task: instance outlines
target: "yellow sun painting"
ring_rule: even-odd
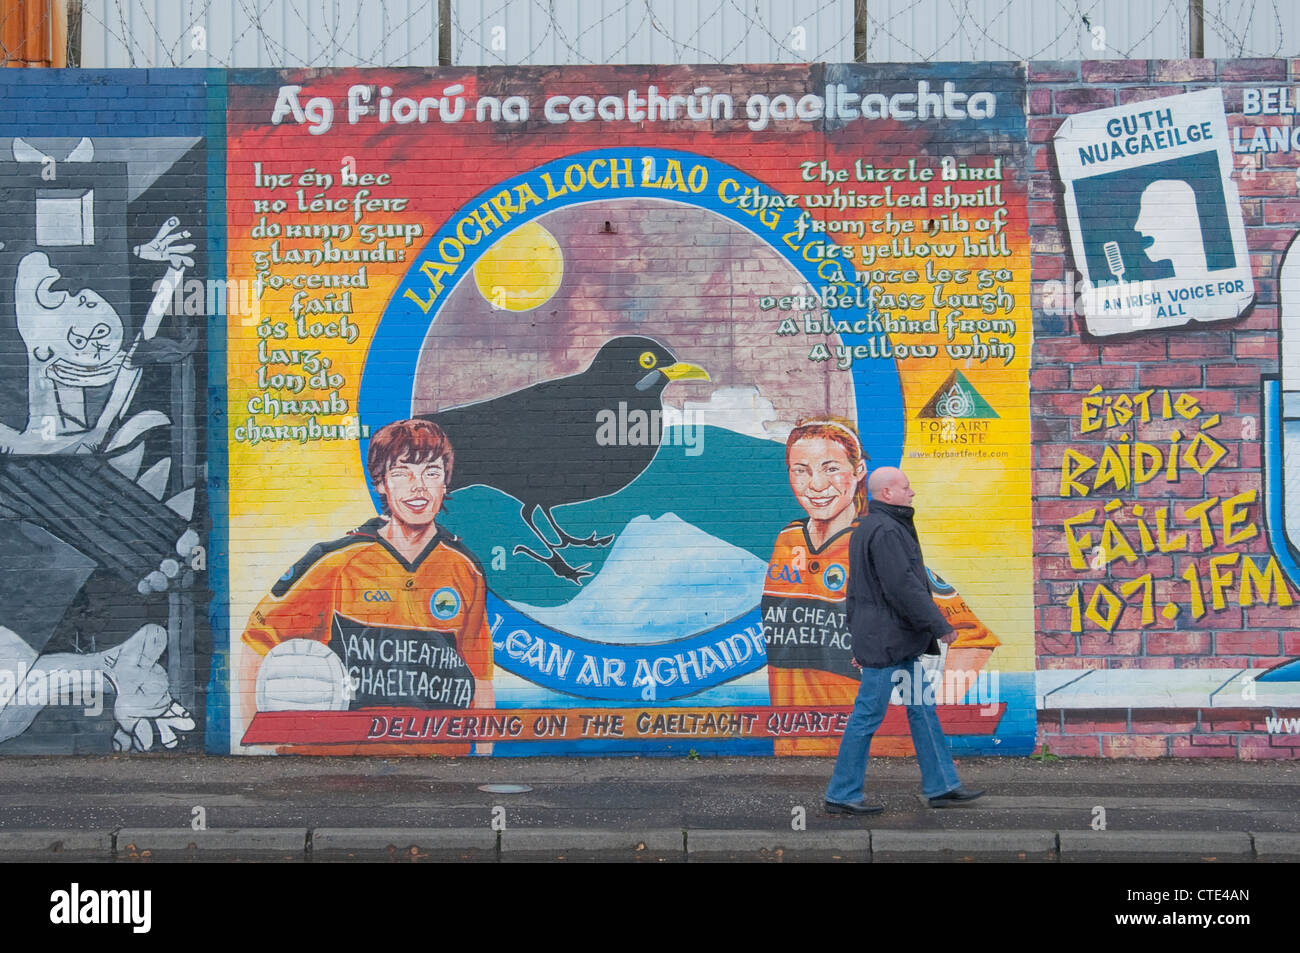
[[[528,223],[510,232],[495,243],[474,266],[474,278],[480,294],[493,308],[518,312],[534,309],[549,300],[560,287],[564,269],[561,249],[553,235],[543,227],[534,223]]]

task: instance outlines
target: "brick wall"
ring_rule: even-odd
[[[1280,364],[1287,327],[1279,272],[1300,220],[1293,114],[1279,108],[1300,60],[1150,62],[261,72],[9,70],[0,75],[0,361],[0,698],[0,754],[188,750],[390,754],[652,753],[831,754],[853,691],[843,622],[821,616],[777,637],[780,613],[843,605],[840,549],[782,545],[777,536],[811,511],[793,493],[784,441],[797,418],[837,416],[856,426],[872,466],[902,463],[920,493],[918,515],[929,568],[957,591],[944,610],[963,620],[978,686],[942,714],[958,752],[1136,757],[1295,757],[1296,683],[1265,674],[1296,656],[1294,548],[1287,542],[1280,407],[1298,370]],[[1206,228],[1206,280],[1244,268],[1254,297],[1240,316],[1182,323],[1169,316],[1108,334],[1076,307],[1079,274],[1111,263],[1071,229],[1056,135],[1102,110],[1162,111],[1161,99],[1222,91],[1232,187],[1189,152],[1184,176]],[[367,472],[368,441],[387,423],[421,414],[447,425],[457,456],[438,521],[450,535],[431,575],[416,552],[394,562],[374,520],[394,488]],[[1178,283],[1146,249],[1138,194],[1094,189],[1079,175],[1078,232],[1109,228],[1135,283]],[[638,382],[675,363],[640,421],[634,390],[563,424],[565,409],[591,397],[597,358],[632,348]],[[466,429],[457,409],[560,381],[557,403],[510,403],[488,435]],[[622,465],[588,439],[595,428],[619,445],[664,443],[622,483],[604,477]],[[907,753],[905,720],[890,715],[878,752]],[[358,577],[349,559],[360,544],[390,560]],[[1189,212],[1163,241],[1197,245]],[[832,290],[848,297],[840,308],[793,299]],[[964,300],[980,272],[997,305]],[[828,92],[859,111],[820,118]],[[1225,261],[1239,207],[1242,254]],[[711,114],[701,89],[733,106]]]
[[[0,632],[0,751],[8,754],[202,750],[209,700],[219,709],[219,693],[208,695],[212,640],[209,622],[209,438],[207,413],[209,324],[224,328],[225,313],[205,300],[223,237],[213,230],[213,171],[223,148],[219,125],[210,127],[203,71],[66,72],[51,70],[7,70],[0,87],[0,360],[5,367],[0,393],[0,592],[4,627]]]
[[[1083,112],[1137,104],[1204,89],[1221,89],[1229,127],[1249,143],[1255,126],[1290,125],[1291,116],[1242,116],[1243,89],[1284,86],[1292,79],[1294,63],[1282,60],[1031,64],[1028,125],[1033,173],[1030,208],[1034,277],[1036,347],[1031,396],[1034,417],[1037,649],[1039,670],[1138,669],[1154,673],[1146,684],[1156,693],[1185,669],[1268,669],[1293,655],[1293,585],[1267,599],[1241,595],[1244,560],[1272,574],[1273,556],[1287,545],[1266,526],[1261,381],[1280,372],[1278,273],[1283,252],[1295,234],[1296,152],[1232,153],[1255,289],[1254,305],[1236,320],[1100,337],[1090,334],[1081,315],[1056,301],[1062,287],[1078,280],[1080,268],[1073,255],[1053,138],[1067,118]],[[1198,708],[1170,712],[1125,706],[1103,711],[1067,708],[1040,712],[1040,741],[1063,753],[1106,756],[1291,757],[1295,750],[1263,734],[1261,711],[1235,719]],[[1100,461],[1104,453],[1142,440],[1167,452],[1173,432],[1190,441],[1198,432],[1210,435],[1223,456],[1203,473],[1181,465],[1175,481],[1160,475],[1136,486],[1092,488],[1099,466],[1078,484],[1063,489],[1063,472],[1083,467],[1075,453]],[[1099,385],[1098,401],[1150,392],[1153,414],[1147,423],[1089,426],[1084,400]],[[1195,521],[1185,546],[1141,545],[1138,511],[1151,527],[1161,510],[1168,514],[1170,540]],[[1210,506],[1210,538],[1202,538],[1198,504],[1235,499],[1241,531],[1225,535],[1218,505]],[[1107,514],[1134,545],[1135,560],[1098,552]],[[1211,561],[1236,568],[1217,605],[1205,582]],[[1123,606],[1111,620],[1104,591],[1093,620],[1085,612],[1100,585],[1121,596]],[[1164,395],[1196,402],[1190,414],[1163,414]],[[1092,536],[1072,564],[1067,539],[1089,528]],[[1065,521],[1095,507],[1097,517],[1081,531],[1066,529]],[[1204,610],[1194,605],[1204,587]],[[1152,604],[1144,619],[1143,596]],[[1201,428],[1213,414],[1219,422]]]

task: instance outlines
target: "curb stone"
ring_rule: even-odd
[[[1256,858],[1263,859],[1295,859],[1300,858],[1300,833],[1287,833],[1270,832],[1252,834]]]
[[[1060,854],[1063,859],[1073,855],[1084,855],[1100,853],[1191,854],[1221,857],[1238,857],[1251,858],[1254,852],[1250,835],[1243,832],[1125,831],[1063,831],[1059,833]]]
[[[814,851],[836,851],[844,853],[870,855],[872,844],[872,832],[860,828],[844,831],[742,830],[688,830],[686,836],[687,856],[714,853],[748,852],[780,849],[787,852]]]
[[[646,852],[657,856],[755,853],[761,851],[836,853],[867,860],[892,855],[974,853],[1054,855],[1060,860],[1090,860],[1106,854],[1178,855],[1237,860],[1300,860],[1300,832],[1080,831],[952,830],[871,830],[863,828],[837,831],[651,829],[638,832],[558,828],[510,829],[500,833],[477,827],[456,829],[388,828],[258,828],[194,830],[186,828],[129,828],[116,831],[22,830],[0,831],[0,856],[13,860],[100,859],[123,858],[142,853],[279,854],[301,859],[323,854],[387,852],[410,849],[437,852],[474,850],[500,858],[504,854],[587,852]]]
[[[498,844],[498,833],[485,827],[444,829],[434,828],[319,828],[312,831],[312,854],[334,852],[374,852],[415,848],[427,851],[450,851],[473,850],[496,852]]]
[[[37,853],[60,854],[99,854],[110,857],[113,852],[113,832],[109,830],[98,831],[29,830],[25,831],[0,831],[0,854],[20,853],[27,854]]]
[[[507,829],[501,833],[501,852],[608,851],[647,851],[654,854],[680,854],[684,851],[683,832],[679,829],[660,829],[637,832],[631,831],[572,829]]]
[[[1057,835],[1054,831],[971,830],[911,831],[890,829],[872,831],[872,854],[945,852],[962,853],[1024,853],[1028,855],[1055,855],[1057,851]]]
[[[235,853],[243,852],[258,853],[270,852],[296,854],[300,857],[305,856],[308,833],[307,828],[236,828],[197,830],[185,828],[135,828],[118,830],[116,837],[116,851],[119,856],[128,852],[166,852],[189,851]]]

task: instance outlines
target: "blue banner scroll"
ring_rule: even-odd
[[[587,641],[550,628],[526,616],[490,592],[487,597],[487,620],[492,630],[495,664],[538,685],[583,698],[656,701],[688,696],[759,670],[767,663],[759,608],[716,628],[682,639],[647,645],[624,645]]]

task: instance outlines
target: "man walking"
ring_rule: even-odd
[[[843,737],[825,798],[828,813],[862,815],[879,813],[884,807],[863,801],[863,785],[872,736],[883,720],[899,671],[910,681],[924,678],[919,656],[938,653],[937,639],[950,642],[957,636],[932,599],[910,505],[915,495],[905,474],[897,468],[881,467],[872,472],[868,484],[870,508],[851,535],[847,609],[855,666],[860,668],[861,683]],[[974,800],[984,793],[962,787],[931,700],[926,700],[926,692],[905,692],[905,698],[921,702],[907,705],[906,711],[922,777],[922,791],[930,807],[946,807]]]

